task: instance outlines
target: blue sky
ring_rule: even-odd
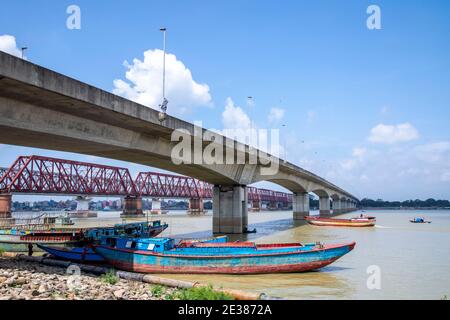
[[[208,92],[198,95],[188,95],[189,108],[182,110],[176,107],[177,99],[186,99],[183,83],[169,90],[169,112],[189,121],[202,120],[205,127],[222,128],[226,126],[225,114],[227,102],[233,119],[250,118],[258,128],[280,128],[288,160],[315,172],[360,197],[382,198],[388,200],[418,198],[450,198],[450,131],[448,124],[450,117],[450,3],[445,1],[151,1],[11,1],[0,4],[0,35],[13,35],[17,47],[27,46],[26,58],[31,61],[109,91],[118,92],[114,80],[121,80],[128,84],[159,87],[159,83],[149,84],[148,77],[140,77],[145,52],[161,48],[162,38],[159,27],[168,27],[168,51],[192,73],[192,80]],[[34,153],[129,166],[134,172],[149,168],[80,155],[2,145],[0,149],[0,166],[9,166],[18,155]],[[367,7],[376,3],[381,9],[381,30],[370,30],[366,27]],[[67,8],[72,3],[81,8],[81,30],[70,30],[66,28]],[[136,71],[135,83],[125,76],[127,69]],[[268,118],[272,108],[283,111],[276,117]],[[248,106],[247,96],[254,96],[254,106]],[[143,61],[142,65],[134,63],[135,58]],[[174,65],[174,77],[180,69]]]

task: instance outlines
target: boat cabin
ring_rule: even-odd
[[[101,241],[102,245],[110,246],[114,248],[121,249],[137,250],[157,252],[162,252],[173,249],[175,246],[175,240],[170,238],[126,238],[108,237],[104,237]]]

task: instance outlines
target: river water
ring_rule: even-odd
[[[370,215],[376,216],[378,225],[374,228],[319,227],[292,220],[292,212],[284,211],[249,213],[249,228],[256,228],[258,233],[231,237],[232,240],[250,240],[259,243],[286,242],[306,242],[342,243],[356,241],[356,246],[354,250],[329,266],[314,272],[290,274],[240,275],[164,275],[164,277],[207,283],[228,288],[265,293],[269,295],[290,299],[439,299],[450,295],[450,211],[418,211],[395,210],[391,211],[370,211]],[[187,238],[211,236],[212,216],[189,216],[180,211],[175,211],[152,219],[160,218],[170,225],[160,236]],[[118,212],[106,213],[99,212],[99,219],[76,219],[76,226],[109,225],[121,222]],[[375,268],[380,276],[380,288],[368,289],[369,267]],[[413,224],[408,221],[415,216],[421,216],[433,222],[430,224]],[[341,218],[354,216],[361,213],[357,212],[338,216]]]

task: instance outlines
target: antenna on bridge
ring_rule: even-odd
[[[162,122],[166,120],[166,113],[168,101],[165,96],[165,67],[166,47],[166,32],[167,28],[163,27],[159,29],[161,30],[159,31],[163,32],[163,81],[163,85],[162,90],[163,96],[163,100],[162,104],[160,104],[161,111],[158,116],[159,116],[159,121]]]

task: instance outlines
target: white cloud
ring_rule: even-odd
[[[251,121],[249,117],[241,107],[235,105],[232,99],[229,96],[226,101],[226,105],[224,110],[222,114],[222,122],[225,129],[251,129]]]
[[[368,139],[371,142],[376,143],[389,144],[393,144],[401,142],[405,142],[417,139],[419,136],[417,129],[409,123],[404,123],[396,125],[391,125],[379,124],[371,129],[371,134]]]
[[[114,87],[113,92],[126,98],[155,109],[159,109],[159,105],[162,101],[162,85],[163,51],[158,49],[144,51],[144,60],[134,59],[132,64],[125,62],[124,64],[127,69],[125,76],[128,81],[118,79],[114,80]],[[166,54],[166,96],[169,102],[168,107],[168,113],[174,115],[181,115],[189,113],[194,107],[211,106],[211,96],[209,90],[209,86],[205,84],[200,84],[193,80],[191,71],[173,54]]]
[[[355,167],[358,163],[356,159],[347,159],[342,161],[341,160],[340,166],[341,164],[342,169],[346,171],[349,171],[355,168]]]
[[[442,142],[437,142],[418,146],[414,148],[416,156],[423,161],[431,163],[446,162],[450,164],[450,142],[446,141],[440,141]]]
[[[365,148],[358,148],[358,147],[353,149],[352,154],[353,156],[358,158],[360,159],[364,157],[367,153],[367,149]]]
[[[0,51],[2,51],[18,57],[21,57],[22,53],[20,48],[17,47],[16,40],[14,36],[8,35],[0,35]]]
[[[413,146],[409,145],[390,146],[387,148],[375,149],[359,147],[353,149],[350,157],[338,161],[339,167],[332,181],[342,187],[349,189],[357,189],[362,195],[374,198],[379,197],[392,200],[397,199],[424,198],[450,198],[450,141],[438,141],[426,144]]]
[[[285,111],[284,109],[275,107],[272,107],[270,110],[268,117],[269,122],[271,123],[275,123],[279,121],[284,117]]]

